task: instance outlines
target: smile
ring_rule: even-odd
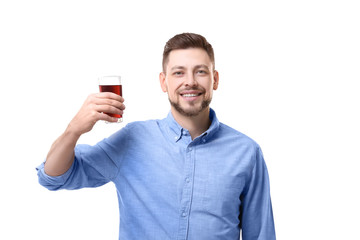
[[[181,96],[186,97],[196,97],[201,95],[201,93],[193,93],[191,94],[181,94]]]

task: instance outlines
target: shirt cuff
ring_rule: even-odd
[[[38,173],[39,178],[52,185],[63,185],[69,177],[73,170],[75,161],[74,161],[71,166],[64,174],[57,176],[51,176],[45,173],[44,167],[45,163],[46,162],[44,162],[35,169],[39,172]]]

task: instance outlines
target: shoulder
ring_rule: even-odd
[[[150,120],[140,121],[136,121],[129,123],[124,127],[126,130],[137,131],[148,131],[153,130],[154,127],[159,126],[161,120],[156,119],[152,119]]]
[[[257,142],[256,141],[245,134],[223,123],[220,123],[219,128],[219,133],[222,138],[226,138],[228,140],[241,145],[247,145],[252,147],[256,149],[257,148],[259,148],[259,146]]]
[[[118,146],[119,143],[126,144],[133,144],[134,142],[145,141],[152,139],[156,136],[159,128],[158,125],[158,120],[148,120],[144,121],[136,121],[128,123],[123,127],[108,137],[108,138],[104,139],[106,144],[111,145]]]
[[[240,166],[247,166],[249,172],[253,170],[255,166],[261,167],[265,165],[264,159],[260,145],[253,139],[241,132],[224,124],[220,123],[219,132],[224,140],[223,144],[226,144],[229,154],[232,154],[238,158],[241,163]]]
[[[131,122],[126,125],[121,131],[122,131],[126,134],[129,139],[134,138],[139,138],[156,137],[161,132],[161,128],[162,120],[153,119],[152,120],[138,121]]]
[[[260,152],[261,154],[261,149],[258,143],[254,139],[243,133],[225,124],[220,123],[219,127],[218,134],[216,134],[215,139],[217,139],[217,143],[223,146],[225,146],[229,153],[236,155],[244,161],[244,159],[248,159],[251,166],[254,164],[254,160],[258,158]]]

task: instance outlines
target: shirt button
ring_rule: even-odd
[[[182,212],[182,217],[186,217],[186,215],[187,217],[186,212]]]
[[[192,147],[189,147],[188,150],[191,151],[192,151]]]
[[[187,178],[185,179],[188,184],[190,181],[190,180],[191,179]]]
[[[202,139],[202,140],[205,144],[206,140],[206,139]]]
[[[175,136],[174,139],[177,140],[178,140],[178,136]]]

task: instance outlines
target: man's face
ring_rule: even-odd
[[[218,86],[218,72],[214,70],[214,67],[208,55],[205,50],[198,48],[191,48],[187,49],[180,49],[171,51],[168,58],[168,62],[166,66],[166,73],[160,73],[160,83],[163,91],[168,93],[168,97],[173,109],[174,110],[185,116],[196,116],[205,109],[208,109],[210,103],[212,98],[213,90],[216,90]]]

